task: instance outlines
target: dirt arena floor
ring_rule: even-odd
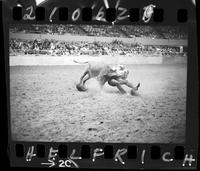
[[[86,85],[89,91],[85,92],[80,92],[76,90],[75,85],[78,81],[85,66],[80,65],[72,66],[14,66],[10,67],[10,90],[11,112],[11,128],[13,140],[26,141],[78,142],[117,142],[140,143],[183,143],[185,139],[186,105],[186,78],[187,68],[186,64],[177,64],[175,65],[131,65],[127,66],[130,71],[128,79],[136,85],[139,81],[141,85],[137,95],[134,96],[130,95],[130,89],[125,87],[127,94],[123,95],[114,87],[110,87],[106,84],[102,91],[100,90],[96,80],[92,79]]]

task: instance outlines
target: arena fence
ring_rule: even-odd
[[[127,65],[138,64],[180,64],[187,63],[187,57],[178,56],[174,57],[155,57],[157,56],[151,57],[146,57],[142,55],[128,56],[105,56],[107,55],[95,57],[96,56],[88,56],[84,55],[78,56],[59,56],[41,55],[35,56],[37,55],[21,55],[19,56],[10,56],[9,61],[10,66],[17,66],[21,65],[24,66],[51,65],[80,65],[73,62],[74,59],[81,61],[88,61],[103,62],[109,64],[123,64]]]

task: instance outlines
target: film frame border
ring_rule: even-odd
[[[169,150],[174,149],[175,146],[181,147],[180,146],[185,148],[185,150],[184,154],[192,152],[197,161],[197,153],[198,149],[197,145],[198,139],[198,125],[197,119],[194,117],[198,117],[196,113],[200,112],[198,110],[198,96],[195,96],[199,90],[198,87],[198,80],[196,79],[198,75],[198,68],[196,65],[192,67],[192,64],[197,64],[198,63],[197,54],[197,40],[196,36],[197,34],[195,16],[193,11],[192,14],[193,15],[189,15],[188,22],[186,23],[189,29],[188,35],[188,70],[187,91],[187,100],[189,103],[187,102],[187,112],[186,116],[193,118],[190,120],[186,119],[186,143],[184,144],[180,144],[174,145],[176,144],[170,144],[172,148]],[[33,143],[35,147],[38,144],[45,144],[45,149],[51,146],[52,143],[40,142],[34,142],[30,143],[26,142],[11,142],[10,140],[10,148],[12,156],[15,152],[13,151],[15,145],[20,143],[25,144],[25,148],[29,147]],[[138,149],[142,149],[142,147],[149,150],[151,146],[158,146],[162,147],[162,151],[163,150],[168,148],[169,144],[138,144],[132,143],[134,144],[128,144],[131,146],[135,146],[140,148]],[[110,145],[106,143],[77,143],[77,145],[79,149],[79,154],[80,152],[80,146],[85,144],[90,145],[93,150],[95,146],[99,144],[100,148],[101,147],[105,145]],[[6,46],[5,48],[5,56],[9,55],[8,51],[7,51],[9,48],[6,49],[8,46],[6,39],[8,35],[8,30],[6,31],[8,24],[7,26],[8,23],[4,21],[5,25],[4,26],[4,32],[7,34],[4,34],[5,42]],[[138,167],[141,168],[149,168],[149,164],[152,168],[153,164],[154,163],[148,163],[153,161],[148,159],[144,165],[138,165],[142,167]],[[119,144],[117,144],[113,143],[114,147],[114,152],[119,147],[128,145],[127,143]],[[57,145],[62,144],[67,144],[69,147],[69,149],[73,149],[73,147],[69,145],[72,143],[61,143],[57,142]],[[8,58],[5,58],[6,62],[6,68],[8,72],[9,71],[8,62]],[[105,162],[103,158],[101,162],[106,163],[108,160],[108,158]],[[35,21],[28,21],[28,23],[35,23]],[[6,71],[6,75],[9,79],[9,75]],[[97,164],[95,164],[94,168],[98,168]],[[179,165],[174,167],[172,168],[182,167]],[[27,21],[22,21],[22,23],[27,23]],[[171,23],[176,25],[181,23]],[[8,80],[7,78],[7,87],[9,84]],[[192,8],[189,8],[190,13],[191,12]],[[151,23],[149,24],[153,25],[156,23]],[[159,23],[159,25],[163,25],[163,23]],[[168,164],[165,168],[169,168]],[[187,114],[192,111],[192,114]],[[7,89],[7,91],[7,96],[9,93]],[[193,58],[189,58],[191,56],[193,56]],[[193,135],[190,135],[192,131]],[[10,108],[9,105],[8,105],[8,109]],[[196,85],[194,85],[190,84],[192,83]],[[11,22],[15,23],[15,21]],[[143,24],[141,23],[139,22],[139,24]],[[14,157],[17,161],[16,157]],[[59,20],[58,23],[60,24]],[[158,161],[155,162],[158,163]],[[46,22],[45,20],[44,23]],[[56,21],[55,24],[57,23]],[[165,22],[164,25],[166,24]],[[188,167],[191,168],[193,167]]]
[[[69,21],[71,20],[75,22],[80,18],[84,24],[95,21],[95,17],[93,14],[93,9],[89,7],[86,7],[82,8],[78,8],[74,11],[72,13],[71,19],[69,19]],[[57,21],[62,22],[68,22],[68,11],[69,11],[67,7],[54,7],[50,14],[49,15],[49,22],[53,22],[52,19],[57,11],[57,13],[58,13],[54,19]],[[140,22],[140,19],[143,19],[142,14],[142,13],[144,9],[136,8],[130,8],[129,11],[122,10],[123,12],[118,15],[118,18],[122,17],[121,14],[128,11],[128,15],[124,16],[123,15],[124,20],[125,18],[129,19],[130,22],[135,23]],[[117,14],[118,9],[112,8],[109,8],[105,9],[105,22],[114,24],[118,20],[117,17],[116,12]],[[47,19],[45,17],[49,11],[47,10],[46,12],[45,7],[36,7],[35,12],[35,20],[33,16],[33,18],[27,19],[28,20],[34,20],[41,22]],[[153,12],[151,17],[153,18],[153,22],[158,23],[162,23],[164,19],[165,15],[164,14],[164,10],[161,8],[155,8],[157,7],[153,8]],[[13,20],[17,21],[21,22],[20,21],[24,20],[24,16],[29,14],[23,14],[23,8],[17,6],[12,8],[12,14]],[[187,9],[177,9],[176,13],[176,17],[175,17],[178,23],[186,23],[188,19],[188,16]],[[33,14],[31,11],[30,16]],[[145,7],[148,7],[152,4],[149,5]],[[73,16],[78,16],[76,17]]]
[[[38,6],[34,4],[30,5],[31,4],[21,6],[17,6],[17,2],[7,9],[7,14],[6,18],[8,19],[13,17],[17,17],[16,20],[22,22],[29,23],[33,22],[46,23],[51,23],[68,24],[75,24],[79,23],[86,24],[111,24],[98,18],[105,18],[111,16],[108,14],[116,14],[116,19],[115,24],[148,24],[167,24],[172,25],[183,24],[187,23],[187,20],[195,22],[195,8],[197,7],[192,4],[192,0],[184,0],[181,2],[180,0],[172,1],[171,2],[162,0],[159,3],[155,0],[148,1],[146,0],[140,1],[136,0],[130,4],[130,0],[124,0],[122,1],[118,0],[112,1],[112,3],[107,0],[85,1],[81,0],[77,0],[77,4],[71,1],[60,1],[58,4],[55,0],[51,1],[48,0]],[[149,13],[150,18],[153,18],[146,23],[142,20],[144,13],[148,14],[148,11],[153,11]],[[86,15],[91,14],[90,21],[82,21],[82,13],[85,13]],[[13,15],[12,17],[12,12],[9,13],[9,10],[16,10],[17,13],[21,13],[21,16]],[[59,12],[64,17],[66,13],[66,20],[59,20]],[[138,19],[131,21],[135,16]],[[108,2],[112,4],[108,5]],[[13,19],[12,22],[16,22]],[[103,17],[98,17],[101,15]],[[148,9],[146,10],[146,6]],[[87,12],[89,9],[89,13]]]
[[[11,144],[11,153],[17,155],[15,150],[16,144],[22,148],[22,144],[24,146],[24,150],[20,157],[14,157],[14,166],[21,167],[21,166],[30,167],[52,167],[81,168],[88,168],[88,164],[90,165],[89,168],[96,169],[138,169],[160,169],[158,168],[167,169],[195,169],[196,167],[197,157],[194,152],[191,148],[180,144],[167,145],[165,144],[140,144],[122,143],[124,144],[116,143],[64,143],[30,142],[16,142]],[[61,148],[66,150],[63,155],[59,151]],[[83,154],[83,149],[87,154]],[[66,164],[63,167],[62,162]],[[40,152],[37,152],[39,148]]]

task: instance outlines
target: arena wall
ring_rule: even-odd
[[[90,61],[103,62],[109,64],[124,64],[128,65],[135,64],[178,64],[187,63],[187,58],[185,57],[178,57],[180,56],[174,57],[145,57],[141,55],[133,56],[101,56],[97,57],[91,56],[64,56],[59,56],[41,55],[37,56],[33,55],[22,55],[18,56],[10,56],[9,61],[9,65],[12,66],[20,66],[18,65],[27,66],[47,65],[80,65],[73,62],[74,58],[75,59],[79,61]]]

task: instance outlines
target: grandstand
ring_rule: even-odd
[[[11,37],[10,40],[10,55],[25,54],[37,54],[60,55],[88,55],[92,56],[101,55],[122,55],[129,56],[137,54],[147,55],[170,56],[186,56],[187,50],[187,45],[184,43],[187,38],[187,31],[183,27],[161,26],[144,26],[122,25],[110,26],[112,25],[57,25],[52,25],[12,25],[10,28]]]
[[[114,25],[116,26],[108,25],[58,25],[54,24],[50,25],[26,25],[21,26],[10,25],[10,32],[15,33],[23,32],[27,33],[50,34],[63,34],[84,35],[90,36],[121,37],[129,37],[127,38],[136,37],[150,37],[156,39],[187,39],[187,31],[185,28],[176,26],[177,27],[171,26],[153,26],[155,27],[150,26],[128,25]]]
[[[70,42],[64,41],[50,40],[46,39],[38,41],[36,40],[27,40],[11,39],[10,42],[10,51],[11,55],[24,54],[37,54],[60,55],[92,55],[90,56],[97,55],[112,55],[116,54],[121,55],[127,55],[127,56],[136,54],[157,55],[173,56],[177,55],[181,55],[185,56],[186,54],[186,48],[184,48],[182,52],[180,52],[180,48],[175,46],[176,47],[160,46],[144,46],[140,44],[134,44],[121,42],[116,40],[117,41],[111,42],[103,42],[97,41],[93,43],[91,42],[82,41],[82,42],[78,41]]]

